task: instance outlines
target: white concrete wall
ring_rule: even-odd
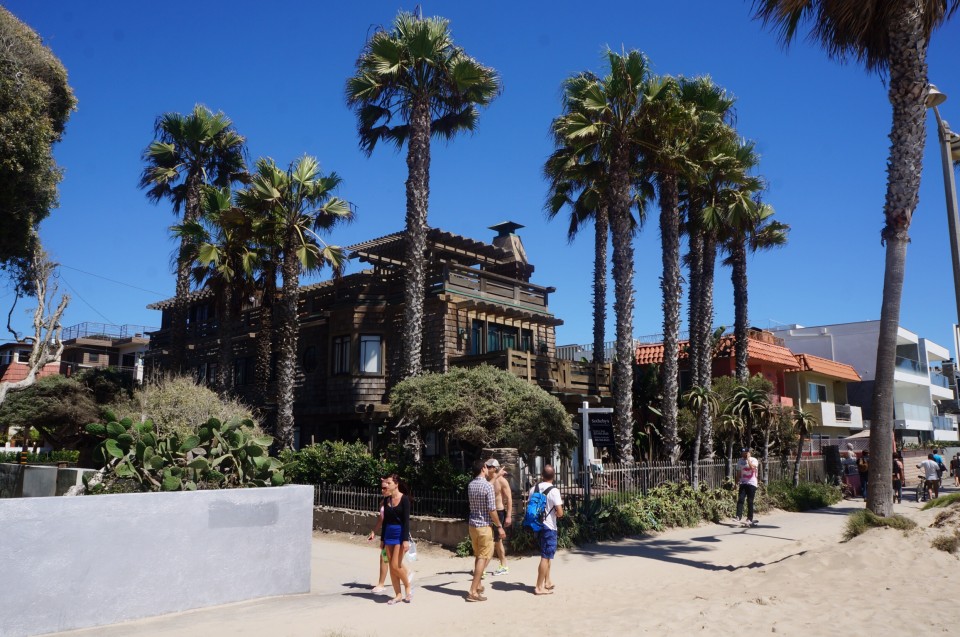
[[[0,553],[15,563],[30,566],[7,573],[2,584],[5,613],[0,613],[0,636],[18,637],[121,622],[133,619],[263,597],[310,592],[313,487],[296,486],[188,492],[10,499],[0,501]]]

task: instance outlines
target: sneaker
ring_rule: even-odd
[[[505,566],[501,566],[495,570],[492,574],[494,576],[498,576],[507,574],[509,572],[509,568]]]
[[[741,518],[740,516],[737,516],[733,517],[733,519],[735,522],[739,523],[741,522]]]
[[[757,527],[758,525],[758,521],[754,520],[753,520],[749,522],[749,523],[751,527]]]

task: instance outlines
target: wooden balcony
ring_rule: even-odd
[[[473,299],[511,306],[535,312],[547,313],[549,293],[553,292],[556,288],[540,286],[492,273],[451,263],[445,263],[442,267],[430,273],[428,280],[428,289],[435,294],[449,293]]]
[[[550,393],[567,397],[590,396],[609,397],[611,393],[611,380],[612,376],[610,364],[595,365],[597,364],[564,360],[517,350],[510,349],[486,354],[464,356],[449,359],[450,365],[460,367],[472,367],[485,364],[507,371],[531,383],[535,383]]]

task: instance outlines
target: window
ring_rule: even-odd
[[[361,372],[376,374],[382,373],[381,350],[381,337],[378,335],[360,335],[360,356]]]
[[[333,357],[332,364],[332,374],[346,374],[350,373],[350,336],[339,336],[333,338],[333,342],[332,353]]]
[[[472,322],[470,341],[470,355],[476,355],[484,353],[483,346],[483,321],[474,319]]]
[[[307,347],[304,351],[302,359],[302,366],[305,373],[312,373],[317,368],[317,352],[316,347],[311,345]]]
[[[0,352],[0,365],[9,365],[12,360],[12,351],[6,351]]]
[[[29,363],[31,351],[27,350],[18,350],[17,355],[17,361],[21,363]]]
[[[517,328],[502,325],[494,323],[487,323],[487,352],[501,351],[508,349],[516,349],[517,345]]]
[[[810,382],[808,385],[808,402],[813,403],[819,403],[827,401],[826,386]]]
[[[133,368],[136,364],[136,353],[129,353],[127,354],[123,354],[121,358],[121,368]]]
[[[242,357],[234,360],[234,376],[233,380],[234,386],[244,386],[250,383],[251,359],[248,357]]]
[[[89,363],[99,363],[100,358],[100,354],[98,353],[89,353],[88,352],[87,357]]]

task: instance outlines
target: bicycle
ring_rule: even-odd
[[[915,501],[919,503],[920,502],[926,501],[927,497],[926,488],[926,479],[924,475],[919,475],[917,485],[915,489]]]

